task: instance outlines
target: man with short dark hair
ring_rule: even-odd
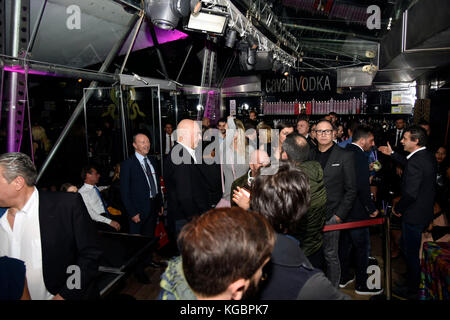
[[[371,197],[369,178],[369,173],[368,158],[366,152],[368,152],[374,144],[374,136],[371,128],[363,125],[357,127],[353,134],[353,139],[352,143],[347,145],[346,150],[353,152],[355,159],[357,182],[357,196],[351,210],[345,220],[345,222],[351,222],[367,220],[376,217],[379,213]],[[356,278],[355,293],[362,295],[374,295],[382,293],[382,289],[373,288],[371,289],[367,287],[367,269],[369,264],[370,244],[370,236],[368,227],[361,227],[357,228],[341,230],[340,249],[341,276],[340,287],[344,288],[350,283],[354,281],[354,277],[350,275],[350,262],[352,249],[354,249],[356,265]]]
[[[257,112],[255,110],[251,110],[249,113],[249,118],[248,122],[249,122],[256,128],[258,124],[257,116]]]
[[[416,299],[418,292],[420,276],[420,269],[419,252],[421,243],[422,233],[433,219],[433,211],[436,189],[436,158],[426,149],[427,139],[427,135],[425,130],[419,126],[412,126],[406,130],[401,141],[405,151],[409,153],[406,159],[393,150],[390,145],[379,149],[386,155],[390,154],[393,159],[405,164],[401,187],[402,193],[400,201],[393,207],[392,212],[396,217],[402,217],[402,238],[401,245],[407,264],[407,286],[394,288],[394,292],[398,295],[412,299]]]
[[[36,169],[30,158],[22,153],[5,153],[0,156],[0,207],[9,208],[0,219],[0,256],[8,256],[24,261],[26,266],[26,279],[30,295],[33,300],[92,299],[100,297],[95,281],[98,271],[98,265],[101,252],[97,244],[98,239],[95,228],[80,194],[69,192],[40,192],[35,186],[37,174]],[[78,281],[73,281],[78,273]]]
[[[295,132],[288,135],[282,145],[282,159],[295,162],[296,166],[302,170],[308,177],[311,195],[311,202],[307,212],[301,220],[297,229],[293,232],[293,236],[299,240],[301,248],[313,266],[322,270],[324,269],[324,260],[322,247],[323,245],[323,227],[325,223],[326,209],[326,193],[323,178],[323,169],[317,161],[308,161],[309,151],[309,146],[304,136]]]
[[[108,187],[97,187],[96,184],[98,183],[100,176],[95,166],[90,165],[83,167],[81,175],[84,182],[84,184],[78,191],[82,196],[91,218],[95,222],[98,229],[104,231],[119,231],[121,227],[119,223],[112,219],[105,202],[100,192]]]
[[[342,223],[350,211],[356,196],[357,191],[356,182],[356,173],[353,154],[337,146],[333,141],[333,124],[325,119],[318,122],[315,130],[317,135],[318,147],[313,154],[313,158],[321,164],[324,174],[324,180],[327,197],[326,210],[326,225]],[[326,273],[332,284],[337,287],[339,284],[341,271],[338,253],[339,236],[340,230],[328,231],[324,233],[324,253],[327,270]]]
[[[228,300],[240,300],[246,297],[250,298],[256,293],[262,274],[262,269],[269,260],[275,241],[275,233],[268,221],[260,214],[234,207],[236,208],[216,208],[194,218],[183,227],[178,239],[181,256],[172,260],[161,278],[160,284],[162,289],[159,298],[165,300],[209,300],[213,299]]]

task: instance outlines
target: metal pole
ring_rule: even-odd
[[[385,280],[386,298],[387,300],[391,300],[392,277],[391,272],[391,261],[390,240],[390,215],[389,213],[385,213],[385,255],[386,253],[385,260]]]
[[[153,43],[156,50],[161,67],[164,70],[162,70],[166,79],[169,79],[168,73],[163,59],[162,53],[161,53],[159,48],[159,44],[154,27],[154,26],[150,21],[149,23],[149,27]]]
[[[131,42],[124,60],[120,70],[119,74],[122,74],[127,61],[130,53],[132,49],[134,46],[136,39],[141,27],[145,15],[143,10],[139,12],[140,19],[137,26]]]
[[[84,106],[84,102],[89,100],[93,93],[93,89],[97,87],[98,83],[94,80],[89,86],[87,95],[79,102],[73,113],[58,139],[45,160],[40,170],[36,181],[38,182],[40,179],[59,148],[62,142],[68,133],[82,111]],[[126,40],[133,29],[138,19],[138,15],[133,15],[129,23],[128,28],[120,40],[116,42],[116,43],[109,53],[107,57],[102,65],[99,70],[99,72],[104,72],[108,68]]]
[[[178,82],[182,72],[184,69],[186,63],[188,59],[193,48],[193,44],[191,43],[184,61],[180,70],[175,81],[177,81]]]
[[[16,116],[17,94],[17,87],[18,73],[10,73],[9,81],[9,109],[7,143],[7,152],[17,152],[15,140],[16,136],[15,132],[16,128]],[[11,37],[11,54],[13,57],[17,57],[19,53],[20,23],[20,17],[22,2],[21,0],[17,0],[13,2],[12,9]]]
[[[162,127],[161,112],[160,93],[160,87],[161,86],[157,85],[158,95],[157,94],[158,99],[158,103],[159,121],[159,129],[160,135],[159,133],[160,145],[160,152],[161,172],[162,177],[164,173],[163,171],[164,169],[163,162],[163,155],[162,136]]]
[[[128,108],[126,113],[125,112],[123,101],[123,96],[122,85],[119,85],[119,92],[120,96],[119,98],[121,102],[121,106],[120,110],[121,114],[122,130],[123,146],[123,151],[124,159],[128,159],[128,146],[127,131],[128,127],[126,123],[125,113],[128,114]]]
[[[37,20],[30,39],[26,52],[24,57],[26,58],[28,57],[28,53],[31,52],[34,45],[35,40],[43,15],[47,2],[47,0],[43,0],[45,1],[43,2],[40,10],[38,15],[38,19]]]

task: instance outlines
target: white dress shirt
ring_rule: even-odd
[[[105,213],[105,209],[102,201],[98,194],[93,185],[87,184],[85,183],[78,191],[81,195],[86,206],[89,214],[92,220],[99,222],[105,223],[109,225],[111,223],[111,219],[108,219],[100,214]],[[98,187],[99,192],[107,187]]]
[[[403,129],[397,129],[396,132],[396,137],[395,146],[398,146],[399,142],[400,143],[403,133]]]
[[[174,139],[175,137],[173,133],[170,135],[166,133],[165,134],[165,140],[166,142],[164,154],[169,154],[170,150],[173,146],[175,141]],[[170,144],[171,142],[171,146]]]
[[[41,238],[40,232],[39,213],[39,197],[38,190],[34,187],[34,192],[28,200],[24,207],[16,213],[12,230],[7,218],[8,210],[0,219],[0,256],[7,256],[24,261],[26,268],[26,276],[28,288],[32,300],[48,300],[53,298],[54,296],[50,294],[45,286],[43,275]]]
[[[150,160],[137,152],[135,152],[136,157],[140,163],[143,170],[145,176],[149,185],[150,195],[149,193],[149,198],[155,197],[158,193],[158,189],[157,186],[158,186],[157,182],[156,178],[157,179],[155,170]],[[146,158],[147,159],[152,175],[155,185],[156,193],[155,195],[151,195],[151,191],[150,184],[147,174],[146,173],[145,164],[144,162]]]
[[[422,147],[412,152],[406,157],[408,161],[416,152],[422,151],[420,150],[425,150],[426,148],[427,147]]]

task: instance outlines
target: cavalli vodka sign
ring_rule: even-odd
[[[263,79],[263,87],[267,93],[293,93],[331,91],[332,89],[332,84],[329,75],[312,75],[308,76],[302,75],[295,75],[281,78],[267,78]]]

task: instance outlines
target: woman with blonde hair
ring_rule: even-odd
[[[225,207],[231,207],[230,199],[231,187],[233,181],[247,172],[249,167],[246,155],[246,147],[245,128],[243,124],[240,120],[236,120],[231,116],[229,116],[225,127],[227,131],[226,137],[221,146],[220,155],[221,176],[222,186],[222,198],[216,206],[216,208]]]

